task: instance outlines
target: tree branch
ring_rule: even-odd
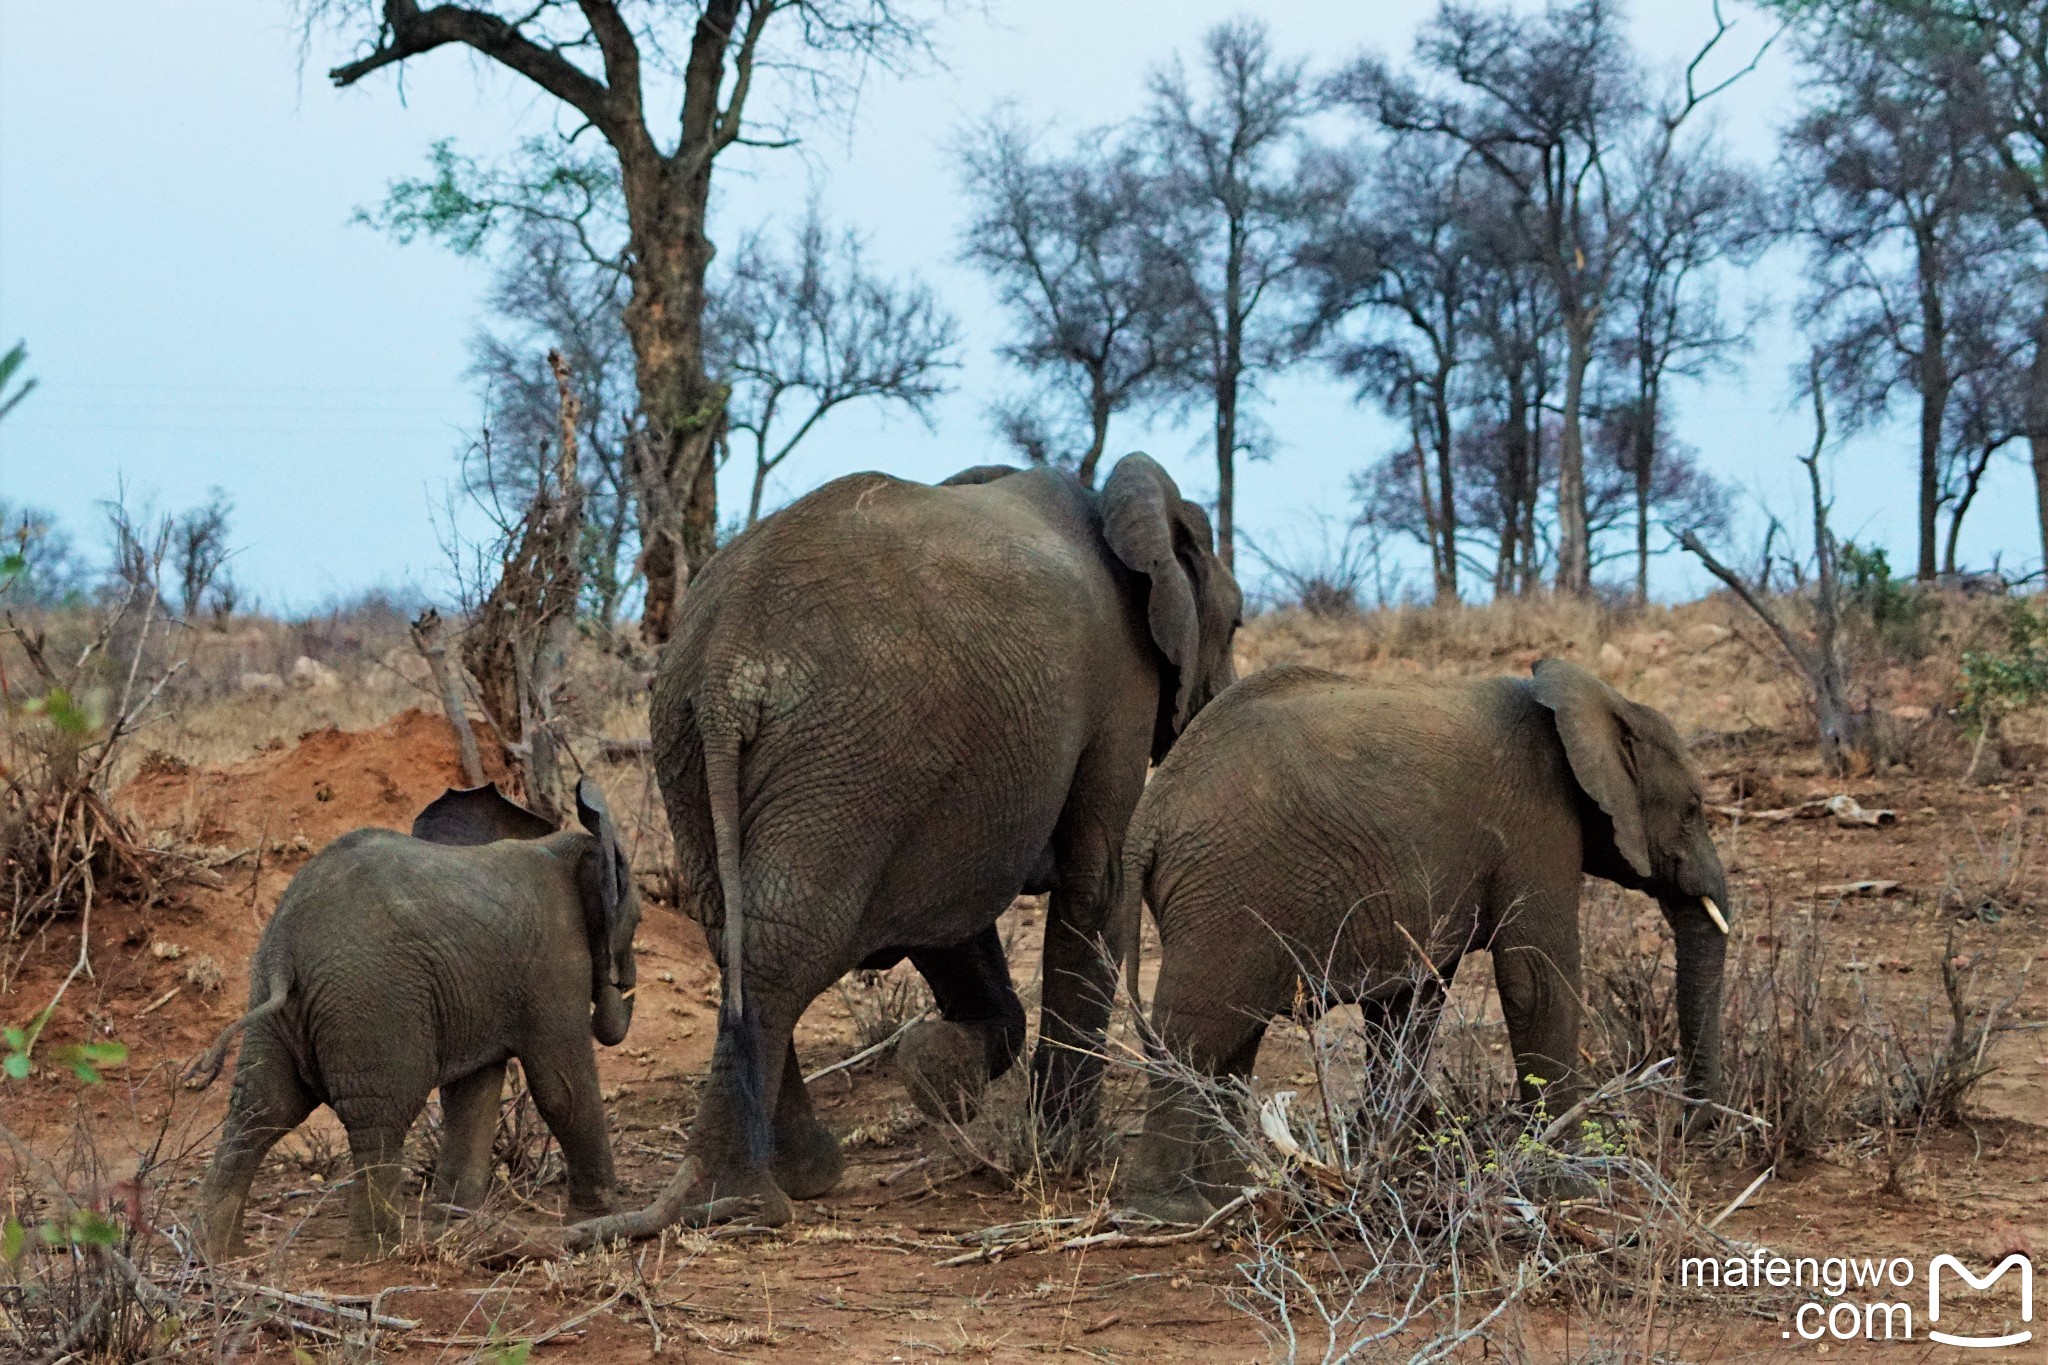
[[[581,112],[611,140],[632,123],[630,107],[622,109],[614,91],[564,57],[559,49],[540,45],[498,15],[447,3],[422,11],[415,0],[384,0],[382,44],[362,59],[330,69],[329,78],[338,87],[346,87],[382,68],[452,43],[468,46],[527,78]]]

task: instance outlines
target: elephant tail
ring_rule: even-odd
[[[1140,984],[1142,921],[1145,888],[1152,869],[1154,845],[1149,828],[1135,818],[1123,850],[1117,897],[1111,916],[1109,940],[1116,961],[1124,975],[1133,1010],[1144,1032],[1144,1013]]]
[[[262,1000],[224,1028],[205,1052],[187,1068],[183,1076],[184,1086],[197,1091],[210,1086],[218,1077],[223,1067],[227,1051],[235,1036],[260,1019],[274,1013],[287,1003],[290,986],[289,972],[284,968],[276,967],[263,980],[263,995]]]
[[[744,974],[745,924],[741,869],[741,825],[738,794],[741,738],[737,728],[706,726],[702,734],[708,804],[723,911],[722,944],[723,987],[720,1033],[730,1040],[744,1126],[750,1151],[756,1161],[766,1161],[771,1145],[763,1082],[764,1064],[756,1018],[746,1005]]]

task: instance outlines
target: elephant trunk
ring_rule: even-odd
[[[1722,990],[1727,940],[1726,932],[1718,926],[1702,900],[1682,908],[1668,904],[1664,907],[1676,940],[1676,1002],[1686,1094],[1694,1098],[1711,1099],[1719,1096],[1721,1080],[1722,1014]]]
[[[597,1041],[607,1046],[618,1045],[628,1033],[633,1013],[633,997],[636,986],[636,970],[629,950],[623,962],[616,967],[616,979],[611,979],[612,974],[600,967],[598,978],[593,984],[592,1032]]]

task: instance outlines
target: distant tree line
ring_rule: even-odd
[[[1806,283],[1793,315],[1821,350],[1817,374],[1845,428],[1912,411],[1920,578],[1956,570],[1960,530],[1996,458],[2031,452],[2048,550],[2048,296],[2042,285],[2048,186],[2048,18],[2021,0],[1775,0],[1801,67],[1801,105],[1772,168],[1737,165],[1704,115],[1776,38],[1736,30],[1716,0],[1700,0],[1704,38],[1677,75],[1659,81],[1629,44],[1622,0],[1563,0],[1540,8],[1444,0],[1401,65],[1368,53],[1321,72],[1279,51],[1257,20],[1230,21],[1152,72],[1138,113],[1117,126],[1060,132],[999,108],[965,130],[956,153],[966,204],[959,256],[989,279],[1008,329],[999,351],[1022,381],[988,411],[997,434],[1026,460],[1061,465],[1091,483],[1127,414],[1201,420],[1210,428],[1219,550],[1235,559],[1237,483],[1245,462],[1279,454],[1260,409],[1278,375],[1314,366],[1395,420],[1401,440],[1363,457],[1352,482],[1356,521],[1373,539],[1410,538],[1426,552],[1434,597],[1592,590],[1596,572],[1625,563],[1639,598],[1669,531],[1712,532],[1728,519],[1730,493],[1677,429],[1674,392],[1736,359],[1760,317],[1722,300],[1766,251],[1798,251]],[[465,468],[470,489],[514,519],[556,437],[554,386],[540,356],[559,346],[583,395],[585,599],[609,623],[638,602],[648,639],[662,639],[675,594],[719,539],[756,519],[796,447],[841,405],[870,400],[928,420],[958,361],[958,327],[926,283],[875,272],[862,242],[811,210],[779,231],[718,229],[709,194],[714,166],[732,145],[786,143],[804,116],[835,104],[861,66],[912,66],[929,45],[928,24],[885,0],[709,0],[645,13],[603,0],[531,9],[329,1],[305,7],[362,44],[336,84],[454,45],[504,65],[563,103],[575,126],[487,167],[440,146],[425,177],[400,182],[370,219],[404,236],[422,232],[496,262],[495,318],[474,344],[488,412]],[[748,509],[720,524],[711,471],[736,454],[753,467]],[[644,105],[642,63],[659,60],[680,74],[680,122],[665,125]]]

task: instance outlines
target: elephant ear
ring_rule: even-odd
[[[1631,720],[1637,706],[1590,673],[1562,660],[1545,659],[1534,665],[1533,695],[1552,712],[1576,783],[1610,818],[1618,852],[1638,875],[1647,878],[1652,872]]]
[[[554,824],[505,797],[492,782],[479,787],[447,790],[416,817],[411,832],[413,837],[430,842],[460,846],[481,845],[507,839],[541,839],[556,832]]]
[[[1214,555],[1211,528],[1203,509],[1183,499],[1170,476],[1148,455],[1133,453],[1119,461],[1103,485],[1100,500],[1105,541],[1120,562],[1148,579],[1146,611],[1150,635],[1170,669],[1160,717],[1162,735],[1155,738],[1155,757],[1160,756],[1205,702],[1231,680],[1229,641],[1241,603],[1234,580]]]
[[[597,856],[591,860],[591,899],[598,903],[594,909],[587,907],[586,916],[600,920],[592,929],[602,931],[608,945],[611,930],[615,927],[623,894],[624,877],[623,858],[613,823],[601,791],[588,777],[579,780],[575,794],[579,822],[597,841]],[[599,945],[593,936],[593,949]]]

